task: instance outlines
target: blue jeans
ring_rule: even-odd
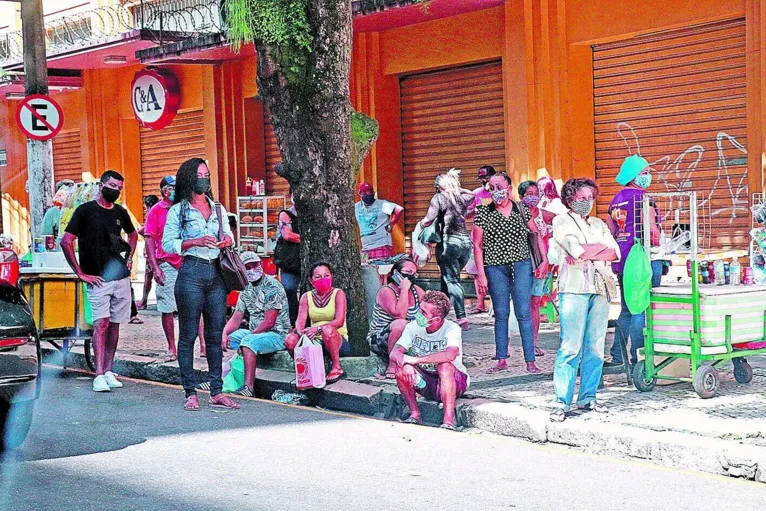
[[[468,262],[472,248],[470,238],[466,235],[444,235],[442,243],[436,245],[436,259],[441,271],[441,291],[448,295],[454,308],[457,319],[465,318],[464,290],[460,282],[460,273]]]
[[[227,291],[221,275],[217,260],[210,265],[195,257],[185,257],[177,278],[175,288],[175,296],[178,309],[179,323],[178,360],[182,383],[187,397],[196,394],[196,377],[193,364],[194,360],[193,349],[198,333],[200,318],[204,317],[204,331],[211,395],[221,394],[222,388],[222,333],[226,319]]]
[[[525,362],[535,362],[534,345],[534,337],[530,306],[533,281],[532,264],[530,258],[513,264],[513,272],[509,265],[486,266],[485,271],[488,283],[488,288],[495,314],[495,337],[496,351],[495,360],[508,359],[510,302],[513,301],[515,315],[519,325]]]
[[[613,363],[623,363],[622,352],[620,348],[620,343],[627,344],[629,337],[631,341],[630,348],[630,357],[632,365],[637,363],[637,349],[644,347],[644,339],[645,313],[636,314],[632,314],[628,308],[624,297],[623,286],[623,274],[617,274],[620,289],[621,311],[617,323],[613,344],[610,350]],[[652,287],[659,287],[661,283],[661,279],[663,270],[663,265],[662,261],[652,261]]]
[[[556,357],[554,369],[554,386],[556,403],[566,411],[570,410],[573,400],[578,367],[580,367],[580,384],[578,404],[583,405],[596,401],[596,393],[601,379],[604,359],[604,350],[610,305],[604,296],[592,294],[559,293],[560,319],[560,340],[561,344]]]
[[[298,315],[299,301],[299,290],[301,278],[299,274],[295,274],[283,271],[280,272],[281,282],[285,290],[287,297],[289,310],[290,322],[291,326],[295,324]]]

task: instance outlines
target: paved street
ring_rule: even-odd
[[[179,388],[129,381],[123,390],[96,396],[90,390],[90,379],[80,373],[46,370],[44,391],[28,443],[3,461],[0,509],[20,511],[114,509],[166,510],[417,509],[538,509],[542,510],[649,509],[702,510],[717,502],[734,509],[755,509],[766,496],[766,489],[755,483],[666,469],[649,464],[591,456],[561,448],[539,446],[485,434],[456,433],[245,399],[239,412],[183,412]]]

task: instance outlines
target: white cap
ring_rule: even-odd
[[[255,252],[251,251],[247,251],[243,253],[242,252],[241,256],[242,263],[246,265],[249,264],[262,262],[260,258]]]

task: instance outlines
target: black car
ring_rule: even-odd
[[[24,442],[31,426],[34,404],[40,393],[41,349],[31,307],[18,283],[19,263],[15,252],[7,248],[0,248],[0,427],[2,431],[0,438],[0,450],[16,448]]]

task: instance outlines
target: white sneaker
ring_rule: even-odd
[[[93,391],[98,392],[110,392],[111,389],[104,375],[99,375],[94,378],[93,384]]]
[[[107,383],[110,388],[122,388],[124,384],[117,380],[115,373],[108,371],[104,373],[104,377]]]

